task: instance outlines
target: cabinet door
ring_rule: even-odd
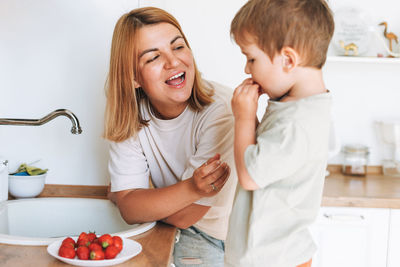
[[[400,265],[400,210],[391,209],[391,216],[389,229],[388,256],[387,267],[399,267]]]
[[[318,247],[317,253],[313,258],[313,267],[385,267],[386,263],[389,217],[390,213],[388,209],[347,208],[339,208],[323,207],[316,222],[311,229]]]

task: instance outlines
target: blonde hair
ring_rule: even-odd
[[[239,10],[231,23],[231,36],[238,42],[246,43],[245,34],[247,33],[253,36],[256,40],[257,44],[272,60],[275,54],[280,52],[283,47],[288,46],[294,49],[300,54],[302,66],[314,67],[320,69],[324,65],[329,44],[334,31],[334,22],[332,13],[327,3],[323,0],[250,0]]]
[[[168,23],[176,27],[182,35],[187,46],[190,47],[186,38],[178,22],[172,15],[161,9],[152,7],[133,9],[132,11],[123,15],[118,21],[115,27],[112,40],[109,72],[106,84],[106,93],[105,128],[104,138],[117,142],[121,142],[131,137],[136,135],[141,128],[148,125],[148,121],[144,120],[140,113],[140,103],[142,99],[147,97],[143,90],[134,86],[135,77],[138,77],[138,53],[135,45],[138,31],[141,28],[147,25],[152,25],[160,23]],[[205,106],[213,102],[212,96],[214,91],[204,85],[199,71],[195,63],[195,74],[194,83],[191,95],[188,101],[189,106],[195,110],[200,110]]]

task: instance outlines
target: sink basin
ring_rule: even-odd
[[[155,222],[129,225],[122,218],[117,207],[108,200],[102,199],[76,198],[32,198],[6,201],[0,203],[0,243],[4,244],[25,245],[47,245],[57,240],[62,239],[67,236],[78,236],[82,232],[95,231],[97,235],[108,233],[112,235],[118,235],[122,237],[130,237],[144,232],[154,227]]]

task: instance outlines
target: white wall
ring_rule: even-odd
[[[327,87],[333,94],[334,98],[333,116],[335,121],[335,127],[342,144],[361,143],[369,146],[371,151],[370,160],[370,165],[381,165],[382,152],[373,127],[374,120],[390,117],[400,118],[400,87],[399,83],[400,71],[400,58],[398,64],[387,64],[343,62],[328,61],[323,71]],[[243,70],[245,62],[245,57],[241,55],[238,47],[229,37],[230,22],[239,8],[244,4],[246,0],[215,1],[211,0],[194,1],[180,0],[153,0],[151,1],[140,1],[140,6],[155,6],[163,8],[170,12],[177,18],[189,40],[198,66],[204,77],[226,84],[234,88],[246,77]],[[383,27],[373,26],[387,20],[390,30],[400,35],[400,4],[394,0],[385,0],[378,2],[374,0],[363,1],[361,6],[359,1],[330,0],[331,8],[335,11],[343,7],[356,5],[369,15],[371,28],[383,30]],[[384,47],[375,46],[380,44],[378,40],[371,39],[371,47],[368,51],[367,55],[378,52],[385,53]],[[259,103],[258,115],[261,116],[265,107],[266,98],[262,98]],[[342,163],[340,154],[330,160],[330,163],[338,164]],[[330,49],[329,54],[334,55],[336,50]]]
[[[103,89],[107,71],[112,32],[115,23],[122,14],[138,6],[154,5],[164,8],[177,17],[193,49],[197,64],[204,77],[235,87],[246,77],[243,71],[245,59],[238,48],[230,39],[229,33],[230,21],[245,0],[146,0],[39,0],[1,0],[0,8],[0,117],[38,119],[58,108],[68,108],[78,116],[84,132],[80,135],[70,135],[71,122],[67,119],[60,117],[43,126],[37,127],[15,126],[0,126],[0,155],[10,160],[11,169],[16,168],[19,163],[43,159],[36,165],[51,169],[46,183],[95,185],[108,183],[107,167],[107,143],[101,138],[105,101]],[[400,64],[385,64],[328,62],[324,71],[327,86],[334,95],[334,114],[337,131],[343,143],[360,142],[371,147],[371,165],[380,164],[381,156],[373,128],[373,121],[378,118],[391,117],[400,117],[400,89],[399,80]],[[399,4],[393,0],[374,1],[366,0],[361,3],[377,23],[384,19],[389,22],[389,30],[400,35]],[[359,3],[358,1],[331,0],[332,8],[349,3]],[[340,158],[336,157],[330,163],[340,163]]]
[[[109,53],[113,29],[118,18],[124,13],[138,6],[138,0],[42,0],[38,1],[26,0],[1,0],[0,8],[0,118],[18,118],[39,119],[57,108],[66,108],[74,112],[80,121],[83,131],[81,135],[70,134],[71,122],[66,117],[59,117],[40,127],[22,126],[0,126],[0,155],[10,160],[10,172],[23,162],[30,162],[41,159],[37,166],[50,169],[45,183],[64,184],[108,184],[107,165],[107,143],[101,138],[103,127],[103,117],[105,104],[104,85],[108,69]]]

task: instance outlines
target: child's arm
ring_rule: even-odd
[[[248,146],[256,143],[256,135],[257,119],[256,115],[259,95],[259,86],[250,79],[246,79],[243,83],[236,88],[232,100],[232,108],[235,119],[234,150],[234,155],[236,168],[239,181],[242,187],[247,190],[257,190],[259,187],[250,176],[248,173],[245,165],[244,156],[245,151]]]

